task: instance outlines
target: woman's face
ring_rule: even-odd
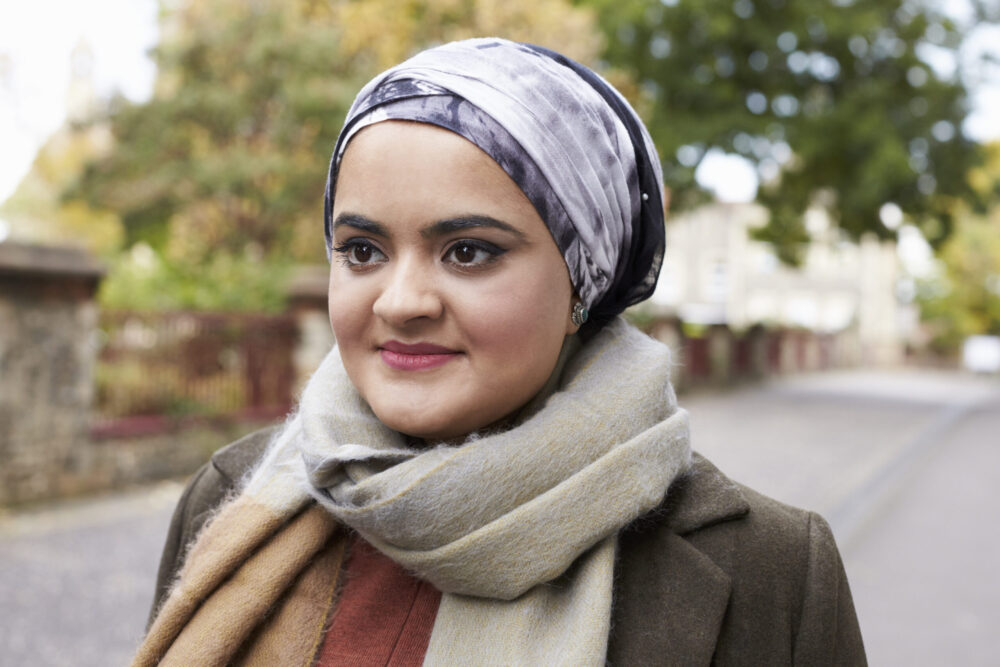
[[[522,191],[488,155],[457,134],[428,124],[386,120],[363,129],[352,139],[340,165],[333,213],[335,250],[330,275],[329,308],[331,322],[348,376],[382,422],[400,432],[425,439],[450,440],[494,423],[515,411],[540,390],[554,368],[564,337],[576,330],[570,318],[573,292],[566,265],[546,226]]]

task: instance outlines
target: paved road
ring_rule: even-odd
[[[1000,458],[1000,382],[944,373],[912,372],[881,373],[856,371],[788,379],[722,393],[686,395],[680,401],[691,411],[694,445],[731,476],[785,502],[818,510],[830,520],[841,546],[872,665],[995,665],[998,643],[992,636],[1000,623],[1000,579],[992,571],[1000,559],[1000,534],[986,515],[1000,498],[996,483]],[[96,500],[55,505],[24,514],[0,516],[0,665],[125,665],[144,627],[158,553],[180,485],[172,483]]]
[[[989,380],[947,373],[915,372],[854,372],[786,380],[726,394],[694,395],[683,401],[691,412],[695,445],[731,476],[781,500],[821,512],[830,522],[841,547],[871,665],[895,666],[998,665],[1000,614],[1000,531],[996,530],[993,510],[1000,498],[1000,379]]]
[[[85,502],[65,503],[14,516],[0,517],[0,667],[53,666],[92,667],[127,664],[144,628],[152,595],[158,555],[181,484],[171,483]]]
[[[871,517],[846,554],[860,617],[867,630],[872,665],[1000,665],[1000,574],[1000,534],[996,522],[996,508],[1000,495],[1000,401],[995,401],[967,414],[960,422],[932,442],[899,481],[896,493]]]

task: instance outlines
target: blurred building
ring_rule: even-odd
[[[871,363],[894,363],[902,359],[906,341],[916,324],[915,309],[896,298],[901,267],[894,244],[868,237],[860,243],[847,242],[821,209],[808,211],[806,225],[813,239],[800,269],[784,266],[767,244],[752,240],[749,231],[766,222],[767,210],[757,205],[715,203],[668,220],[665,261],[651,307],[694,324],[725,324],[737,330],[760,324],[801,328],[827,333],[850,331],[856,335],[861,359]]]

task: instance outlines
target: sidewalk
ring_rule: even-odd
[[[0,515],[0,665],[22,665],[88,667],[127,665],[143,632],[152,597],[158,559],[174,504],[182,489],[177,481],[88,500],[62,501],[19,513]]]

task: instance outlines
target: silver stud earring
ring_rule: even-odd
[[[583,325],[588,320],[589,312],[587,308],[580,302],[576,302],[573,307],[571,317],[572,323],[578,327]]]

